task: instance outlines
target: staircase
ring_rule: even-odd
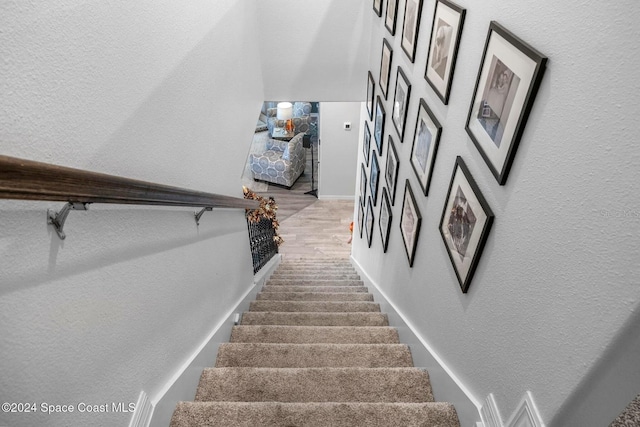
[[[388,316],[383,313],[348,261],[326,259],[309,261],[299,260],[283,261],[243,315],[240,325],[233,327],[230,342],[220,345],[214,368],[205,368],[200,380],[194,402],[179,402],[171,420],[170,427],[203,426],[329,426],[333,427],[376,426],[460,426],[453,404],[434,401],[427,371],[414,367],[410,349],[399,342],[397,330],[388,326]]]

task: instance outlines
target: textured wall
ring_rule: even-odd
[[[631,322],[637,332],[640,295],[637,261],[640,256],[640,197],[635,190],[639,177],[640,151],[637,146],[639,102],[637,41],[640,35],[638,2],[628,0],[610,5],[592,1],[543,2],[461,1],[456,3],[468,8],[449,105],[444,106],[423,78],[434,9],[433,1],[424,3],[415,64],[411,64],[400,48],[400,35],[390,36],[381,18],[375,17],[369,67],[378,82],[382,37],[390,41],[394,50],[387,115],[391,110],[398,64],[413,83],[404,143],[399,143],[394,128],[388,120],[384,135],[393,134],[400,157],[400,173],[388,253],[383,254],[377,224],[372,248],[367,250],[366,239],[354,238],[353,255],[444,360],[480,402],[492,392],[506,421],[526,391],[531,390],[546,422],[555,426],[573,425],[565,415],[577,411],[575,395],[598,385],[599,358],[610,358],[608,348],[621,349],[617,330]],[[465,123],[490,20],[496,20],[549,57],[548,67],[506,185],[499,186],[464,130]],[[485,250],[468,293],[462,295],[438,229],[456,155],[462,156],[496,216]],[[428,198],[421,195],[409,159],[420,98],[424,98],[444,127]],[[414,267],[409,269],[398,227],[405,179],[411,180],[423,218]],[[598,402],[598,411],[611,421],[617,404],[622,409],[636,394]],[[630,385],[639,373],[627,363],[616,378]],[[404,1],[400,1],[398,28],[402,28]],[[380,160],[386,159],[386,146]]]
[[[237,0],[184,2],[167,0],[134,2],[1,2],[0,10],[0,153],[212,192],[241,196],[240,179],[263,96],[254,5]],[[67,239],[62,242],[45,222],[46,208],[62,208],[62,203],[1,201],[0,210],[0,401],[75,405],[135,402],[141,389],[153,396],[171,377],[249,287],[253,279],[244,212],[225,210],[205,214],[196,228],[192,209],[178,209],[92,205],[88,212],[71,212],[65,228]],[[126,425],[131,415],[126,413],[0,414],[0,424],[13,426]]]
[[[266,100],[350,101],[364,100],[362,89],[364,82],[362,76],[366,74],[370,34],[368,30],[368,7],[357,1],[329,0],[310,1],[285,0],[257,1],[259,20],[260,42],[265,94]]]
[[[345,103],[341,102],[322,102],[320,106],[320,122],[321,136],[319,174],[319,197],[352,197],[355,186],[355,172],[358,155],[358,126],[360,119],[360,102]],[[350,131],[345,131],[343,127],[345,122],[350,122],[352,127]]]

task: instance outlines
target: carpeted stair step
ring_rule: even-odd
[[[294,426],[315,427],[352,427],[356,426],[379,427],[397,426],[408,427],[424,427],[428,426],[449,427],[460,427],[453,404],[441,402],[413,403],[343,403],[339,402],[317,403],[246,402],[179,402],[169,427],[212,427],[217,426],[252,427],[290,427]]]
[[[295,279],[269,279],[266,284],[269,286],[279,286],[283,285],[290,286],[362,286],[364,285],[362,280],[342,280],[338,279],[334,280],[329,279],[327,280],[305,280]]]
[[[348,273],[356,273],[356,270],[351,266],[317,266],[313,265],[296,267],[292,266],[280,265],[275,272],[282,273],[298,273],[317,272],[332,271]]]
[[[401,344],[284,344],[262,343],[224,343],[219,346],[215,367],[258,367],[283,368],[336,367],[363,367],[367,368],[390,367],[412,367],[413,365],[411,353],[407,345]]]
[[[365,301],[280,301],[260,300],[251,302],[249,311],[256,312],[380,312],[380,307],[378,303]]]
[[[359,313],[352,313],[348,312],[338,313],[308,312],[246,312],[242,314],[241,325],[287,325],[310,326],[389,326],[388,317],[386,313],[369,312]]]
[[[240,325],[233,327],[230,342],[259,343],[291,343],[300,344],[304,343],[367,344],[399,344],[397,328],[379,326],[371,327],[329,326],[290,326],[268,325]]]
[[[323,271],[319,272],[282,273],[274,272],[270,277],[271,280],[275,280],[280,279],[284,280],[288,279],[311,280],[360,280],[360,276],[353,272],[342,272]]]
[[[299,369],[245,368],[206,368],[202,373],[194,401],[239,401],[250,402],[263,401],[296,402],[405,402],[417,403],[433,401],[433,396],[427,372],[416,368],[380,368],[376,369],[354,368],[313,368]]]
[[[284,286],[286,285],[273,286],[265,285],[260,292],[266,293],[279,292],[312,292],[319,293],[317,292],[336,293],[368,293],[368,288],[363,286]]]
[[[261,292],[256,295],[256,300],[287,301],[364,301],[373,302],[373,295],[368,293],[357,293],[353,292],[349,293],[310,292]]]

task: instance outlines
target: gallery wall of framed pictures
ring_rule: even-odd
[[[449,261],[449,270],[463,293],[467,293],[483,257],[491,257],[484,251],[496,218],[487,200],[504,185],[513,166],[518,146],[525,137],[524,130],[544,74],[547,58],[498,22],[486,21],[484,34],[465,34],[464,24],[474,12],[448,0],[440,0],[430,3],[419,0],[373,0],[373,11],[375,18],[373,46],[382,46],[367,75],[366,116],[363,125],[363,159],[358,210],[367,233],[367,248],[380,251],[385,257],[390,252],[404,251],[410,268],[425,262],[420,247],[424,245],[439,246]],[[484,51],[466,51],[467,58],[481,55],[473,91],[464,93],[459,90],[473,86],[473,81],[457,82],[455,73],[464,37],[484,41]],[[466,121],[450,119],[450,109],[466,112]],[[373,221],[378,214],[379,242],[373,238]],[[396,203],[398,181],[404,182],[399,198],[402,202]],[[428,241],[421,240],[420,233],[430,235]],[[480,186],[473,175],[482,175]],[[446,139],[450,134],[458,135],[456,139]],[[398,225],[392,226],[395,217]]]

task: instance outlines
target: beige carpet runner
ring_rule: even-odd
[[[348,261],[339,260],[283,261],[251,304],[250,310],[243,314],[240,325],[234,327],[230,341],[220,346],[214,367],[203,370],[194,402],[179,402],[171,420],[171,427],[220,426],[241,427],[272,426],[290,427],[307,426],[347,427],[362,426],[460,426],[453,404],[434,401],[427,371],[414,367],[410,349],[399,342],[397,330],[388,326],[387,315],[383,313]]]

